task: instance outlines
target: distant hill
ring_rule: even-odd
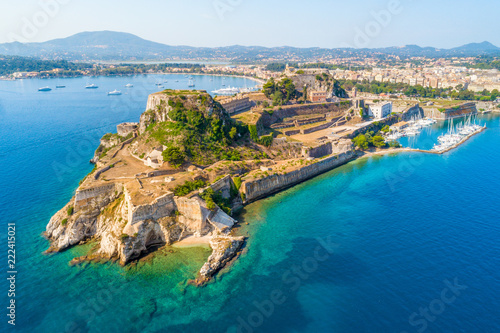
[[[375,54],[384,55],[393,55],[404,57],[424,56],[433,57],[494,55],[500,55],[500,48],[488,42],[470,44],[450,49],[439,49],[431,47],[422,47],[415,45],[408,45],[401,47],[394,47],[371,49],[340,49],[280,47],[269,48],[257,46],[242,46],[238,45],[214,48],[204,48],[184,46],[171,46],[146,40],[132,34],[119,32],[104,31],[84,32],[65,38],[39,43],[30,43],[24,44],[16,42],[0,44],[0,54],[15,56],[34,57],[53,60],[77,60],[81,61],[104,60],[118,60],[122,61],[133,60],[200,59],[222,59],[238,61],[252,61],[265,60],[271,58],[285,61],[290,60],[306,59],[313,60],[328,56],[340,57],[359,56],[366,56]]]
[[[486,54],[494,54],[500,52],[500,48],[494,45],[489,42],[485,41],[486,42],[478,43],[472,43],[464,45],[463,46],[451,49],[450,51],[459,54],[466,54],[473,55],[477,54],[481,55]]]
[[[193,48],[185,47],[173,47],[158,43],[145,40],[132,34],[118,32],[104,31],[97,32],[84,32],[65,38],[52,40],[41,43],[31,43],[23,44],[15,42],[15,43],[0,44],[0,54],[11,55],[37,57],[51,59],[82,60],[113,60],[152,59],[164,58],[170,55],[179,52],[188,52]]]

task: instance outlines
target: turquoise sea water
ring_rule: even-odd
[[[212,283],[201,289],[188,285],[210,253],[206,248],[164,248],[150,260],[125,269],[113,264],[90,264],[72,268],[67,264],[73,257],[83,254],[91,245],[74,248],[61,254],[46,256],[42,254],[49,244],[40,235],[51,216],[70,199],[79,182],[92,168],[88,163],[100,137],[122,121],[136,121],[145,106],[147,94],[155,91],[156,77],[65,79],[66,90],[38,93],[35,89],[53,82],[45,81],[0,82],[0,159],[2,168],[0,202],[2,214],[0,261],[6,272],[6,223],[15,222],[17,227],[17,277],[16,294],[17,314],[16,331],[23,332],[494,332],[500,331],[500,277],[498,240],[500,235],[500,181],[498,175],[500,135],[500,118],[493,116],[483,117],[489,128],[457,149],[443,155],[405,154],[358,160],[279,194],[248,206],[240,217],[239,232],[250,237],[242,256]],[[121,88],[131,80],[138,92],[112,97],[104,96],[106,91]],[[7,306],[7,286],[4,279],[0,285],[2,308]],[[95,82],[102,88],[90,92],[80,88],[88,82]],[[1,331],[8,331],[7,317],[2,315]],[[230,85],[246,85],[239,79],[226,79]],[[206,78],[207,85],[218,85]],[[203,87],[199,77],[196,88]]]

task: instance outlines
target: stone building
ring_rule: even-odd
[[[312,91],[308,92],[308,100],[314,103],[323,103],[327,102],[327,92],[325,91]]]
[[[162,153],[165,147],[161,145],[161,147],[156,148],[150,153],[148,155],[145,159],[144,163],[145,165],[156,169],[161,167],[162,166],[164,162]]]
[[[368,114],[373,117],[377,119],[382,119],[391,114],[392,112],[392,106],[393,108],[392,102],[381,102],[383,103],[374,104],[369,106]]]
[[[125,137],[137,130],[139,126],[139,123],[133,123],[129,122],[131,123],[124,123],[117,125],[117,132],[119,136]]]
[[[229,114],[233,114],[250,110],[252,106],[252,102],[250,101],[249,97],[245,96],[235,96],[237,97],[232,97],[226,98],[219,100],[219,101],[224,108]]]

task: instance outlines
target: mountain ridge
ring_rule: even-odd
[[[106,31],[87,31],[75,34],[68,37],[55,39],[44,42],[32,43],[24,43],[15,42],[0,44],[0,54],[7,55],[31,57],[46,59],[87,61],[92,60],[160,60],[223,59],[241,61],[256,61],[268,58],[282,58],[282,60],[303,59],[313,59],[328,56],[336,57],[367,56],[374,54],[399,56],[400,57],[413,57],[417,56],[438,57],[494,55],[500,55],[500,48],[487,41],[479,43],[471,43],[449,49],[430,47],[422,47],[414,44],[381,48],[362,49],[346,48],[326,48],[314,47],[304,48],[289,46],[270,47],[234,45],[218,47],[195,47],[183,45],[173,46],[147,40],[130,33],[105,30]]]

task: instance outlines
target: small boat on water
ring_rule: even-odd
[[[134,87],[132,83],[131,85],[130,83],[124,86],[127,88],[131,88]]]
[[[88,89],[97,89],[98,87],[97,85],[93,84],[89,84],[88,86],[87,84],[85,88]]]
[[[195,87],[195,84],[193,79],[190,79],[188,83],[188,87]]]
[[[108,95],[122,95],[121,91],[119,91],[115,89],[114,91],[110,92],[108,92]]]
[[[56,85],[56,88],[66,88],[66,86],[64,85]]]
[[[47,92],[52,90],[51,88],[47,86],[48,87],[43,87],[38,89],[38,91],[43,92]]]

